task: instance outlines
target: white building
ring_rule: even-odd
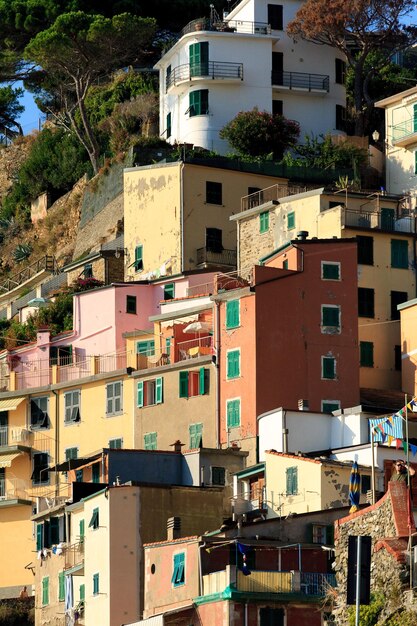
[[[412,195],[412,206],[415,207],[415,199],[417,191],[417,86],[409,89],[386,98],[376,103],[377,107],[385,109],[386,146],[385,150],[386,158],[386,186],[389,193]]]
[[[160,72],[160,135],[171,142],[189,143],[222,153],[230,151],[228,144],[219,138],[219,130],[240,111],[247,111],[257,107],[261,110],[281,114],[300,123],[301,129],[300,140],[307,134],[343,134],[345,115],[345,89],[344,84],[345,64],[341,53],[331,47],[317,45],[302,41],[296,43],[286,35],[285,29],[302,3],[297,0],[282,0],[278,2],[263,0],[240,0],[229,14],[220,19],[214,11],[209,19],[195,20],[186,26],[176,44],[168,50],[156,65]]]

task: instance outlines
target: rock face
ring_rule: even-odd
[[[0,202],[10,189],[19,169],[26,158],[27,155],[30,148],[30,140],[26,139],[19,140],[6,147],[0,147]]]
[[[334,566],[337,583],[337,596],[335,614],[338,624],[343,626],[348,623],[346,602],[347,582],[348,548],[348,539],[350,535],[370,536],[372,540],[371,563],[371,591],[383,589],[385,597],[387,614],[402,605],[402,595],[408,582],[409,567],[407,563],[408,517],[407,504],[408,494],[405,484],[399,483],[389,483],[389,490],[376,504],[335,522],[335,562]],[[416,531],[412,522],[411,532]]]

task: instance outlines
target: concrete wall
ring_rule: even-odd
[[[401,318],[400,331],[401,329],[401,344],[402,372],[401,387],[403,391],[414,397],[417,393],[417,382],[416,378],[417,360],[417,339],[415,331],[416,327],[417,311],[417,300],[413,299],[408,304],[403,306],[400,312]]]

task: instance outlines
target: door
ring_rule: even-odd
[[[277,85],[284,85],[283,78],[284,80],[283,67],[283,53],[279,52],[272,52],[272,84]]]
[[[206,76],[209,72],[208,73],[209,46],[208,42],[200,42],[202,43],[191,44],[189,49],[190,59],[190,76],[193,77]]]
[[[0,412],[0,446],[7,446],[8,444],[8,412],[6,411],[2,411],[4,412]]]
[[[0,500],[3,499],[5,499],[6,492],[5,485],[5,470],[4,468],[0,468]]]

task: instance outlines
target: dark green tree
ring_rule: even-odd
[[[20,114],[23,112],[24,108],[19,102],[19,98],[23,95],[23,89],[19,88],[13,88],[9,85],[0,87],[0,134],[4,134],[6,136],[13,136],[17,134],[22,134],[22,129],[17,120]]]

